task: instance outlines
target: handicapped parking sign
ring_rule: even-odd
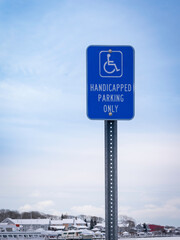
[[[133,47],[129,46],[120,46],[95,45],[87,47],[87,115],[90,119],[101,120],[129,120],[133,118],[135,113],[134,108],[134,98],[135,94],[134,79],[134,59],[135,53]]]
[[[123,55],[121,51],[114,51],[110,50],[108,51],[101,51],[99,54],[99,75],[102,77],[110,77],[114,78],[118,77],[122,77],[123,73]]]

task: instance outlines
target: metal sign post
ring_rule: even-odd
[[[111,121],[109,120],[104,122],[105,126],[105,222],[106,236],[106,240],[118,240],[118,203],[117,172],[117,121]]]
[[[134,49],[130,46],[89,46],[87,49],[87,115],[90,119],[97,120],[104,120],[105,128],[105,222],[106,240],[118,240],[118,189],[117,184],[118,180],[117,153],[117,120],[131,120],[134,116]]]

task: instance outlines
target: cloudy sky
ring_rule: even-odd
[[[180,66],[179,48],[180,34],[179,22],[180,2],[176,0],[116,0],[111,1],[103,0],[92,1],[74,0],[28,0],[0,0],[0,178],[0,208],[24,211],[36,210],[47,213],[58,214],[66,213],[73,214],[86,214],[104,216],[104,122],[89,120],[86,115],[86,48],[90,45],[132,45],[135,50],[135,84],[136,88],[135,105],[135,118],[130,121],[118,121],[118,167],[119,213],[132,217],[138,222],[175,225],[180,227],[180,179],[179,175],[180,167],[179,154],[180,130],[179,126],[180,116],[179,72]]]

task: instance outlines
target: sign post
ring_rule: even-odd
[[[117,185],[118,187],[117,181],[118,183],[117,174],[117,121],[106,120],[105,123],[105,224],[106,236],[106,240],[118,240],[118,189]]]
[[[105,220],[106,240],[118,240],[118,177],[117,170],[118,172],[117,161],[117,120],[131,120],[134,116],[134,49],[130,46],[89,46],[87,50],[87,115],[90,119],[97,120],[104,120],[105,138]]]

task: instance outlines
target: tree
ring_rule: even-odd
[[[147,224],[145,223],[143,223],[144,232],[145,232],[149,231],[147,229]]]
[[[92,218],[91,217],[90,224],[90,229],[93,229],[94,225],[94,222]]]
[[[97,223],[97,217],[93,216],[94,217],[91,217],[90,225],[90,229],[93,229],[94,227]]]

